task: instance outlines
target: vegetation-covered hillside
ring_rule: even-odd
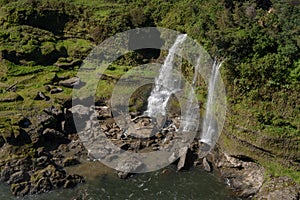
[[[225,0],[206,0],[202,1],[188,0],[93,0],[89,1],[77,0],[0,0],[0,134],[0,147],[7,143],[26,147],[29,152],[35,148],[31,141],[25,140],[20,124],[24,118],[37,115],[50,106],[62,107],[71,97],[72,89],[59,82],[74,76],[82,61],[94,46],[116,33],[137,27],[156,26],[173,29],[186,33],[201,44],[212,56],[225,60],[221,73],[226,86],[228,104],[227,119],[220,142],[221,146],[231,153],[245,155],[253,158],[267,169],[266,175],[288,175],[300,184],[300,21],[300,0],[245,0],[241,1]],[[98,98],[108,98],[112,86],[110,78],[114,79],[134,65],[148,61],[143,58],[143,54],[134,53],[123,56],[118,66],[107,69],[108,79],[99,81]],[[22,157],[24,149],[15,151],[16,155]],[[9,159],[9,155],[1,155],[2,160]],[[41,93],[49,98],[43,98]]]

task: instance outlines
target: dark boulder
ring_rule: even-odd
[[[6,142],[3,136],[0,135],[0,149]]]
[[[9,167],[10,166],[5,166],[3,169],[2,167],[0,181],[3,182],[8,181],[10,177],[10,176],[13,172],[13,168]]]
[[[34,100],[42,100],[46,101],[50,100],[50,97],[45,95],[44,93],[39,91],[35,97]]]
[[[71,157],[67,157],[69,158],[65,158],[63,161],[63,165],[64,167],[73,166],[81,163],[80,162],[77,158]]]
[[[24,117],[24,118],[21,119],[18,123],[19,127],[23,128],[27,128],[32,124],[30,120],[30,119]]]

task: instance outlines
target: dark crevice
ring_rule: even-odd
[[[59,11],[47,10],[42,11],[44,12],[38,13],[35,9],[32,13],[25,17],[21,19],[19,23],[22,25],[27,25],[31,26],[50,31],[56,35],[63,35],[64,29],[66,25],[66,23],[70,21],[70,16],[64,13],[60,13]]]

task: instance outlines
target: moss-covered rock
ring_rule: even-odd
[[[77,158],[73,157],[67,157],[69,158],[65,158],[63,161],[63,165],[64,167],[73,166],[79,164],[80,162]]]
[[[28,182],[24,182],[20,183],[15,183],[11,185],[11,190],[12,194],[14,194],[16,196],[23,196],[27,195],[30,191],[30,183]]]

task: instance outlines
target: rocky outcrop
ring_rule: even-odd
[[[12,175],[13,179],[12,182],[8,182],[11,186],[11,190],[14,195],[19,196],[23,196],[29,194],[36,194],[50,191],[51,190],[62,187],[67,188],[71,188],[75,186],[79,183],[83,182],[83,178],[79,175],[66,175],[66,172],[54,165],[49,164],[48,166],[42,169],[33,172],[31,176],[26,172],[17,172]]]
[[[298,200],[300,196],[300,186],[291,179],[286,177],[269,177],[265,176],[265,169],[260,165],[253,159],[249,157],[242,155],[230,155],[224,151],[219,145],[207,156],[202,159],[202,165],[200,165],[204,170],[209,171],[213,170],[217,172],[226,183],[228,187],[232,189],[236,196],[242,199],[249,199],[268,200],[279,199]],[[197,158],[195,164],[199,163],[199,158]]]
[[[0,162],[0,181],[5,182],[10,185],[12,193],[17,196],[22,196],[30,194],[36,194],[46,192],[58,188],[70,188],[75,186],[79,183],[84,182],[84,178],[76,174],[67,174],[63,167],[75,165],[80,163],[79,159],[87,154],[79,140],[78,136],[74,136],[69,132],[64,132],[60,124],[66,120],[64,110],[56,107],[51,106],[42,113],[35,116],[20,119],[18,123],[19,129],[15,130],[15,133],[8,135],[3,140],[1,150],[7,157],[2,156]]]
[[[264,171],[263,167],[256,163],[251,160],[243,160],[237,157],[238,156],[229,155],[224,152],[219,152],[214,155],[212,161],[215,166],[219,171],[223,179],[225,179],[229,187],[233,188],[239,197],[246,198],[250,198],[254,196],[259,190],[263,184],[264,180]]]
[[[19,196],[23,196],[29,194],[36,194],[46,192],[58,188],[62,187],[67,188],[73,187],[79,183],[84,182],[84,180],[82,176],[74,174],[69,176],[61,166],[56,164],[55,160],[59,159],[58,157],[54,157],[49,151],[45,151],[44,148],[38,148],[35,152],[35,154],[21,159],[19,158],[11,159],[0,163],[1,171],[0,177],[0,181],[5,182],[11,186],[11,191],[14,195]]]
[[[271,179],[266,181],[259,191],[255,196],[254,199],[261,200],[267,199],[268,200],[277,199],[292,200],[296,200],[300,199],[300,186],[296,184],[293,180],[287,177],[272,177]]]

